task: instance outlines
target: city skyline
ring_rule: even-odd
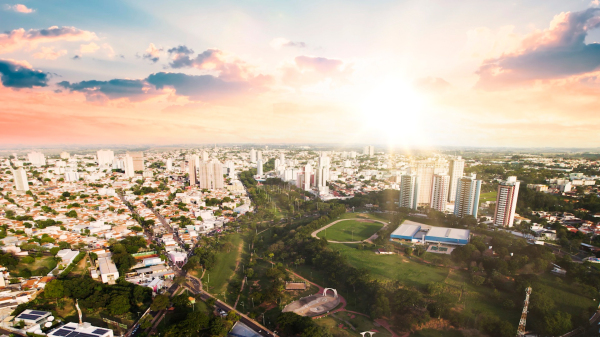
[[[598,147],[600,139],[594,133],[600,122],[595,112],[598,101],[598,46],[600,15],[597,1],[547,2],[529,0],[510,4],[500,1],[447,3],[439,1],[421,2],[305,2],[301,4],[270,2],[259,4],[224,2],[213,4],[182,2],[165,4],[128,1],[107,1],[100,4],[65,1],[59,5],[40,1],[0,2],[0,104],[3,108],[0,125],[4,131],[0,141],[4,146],[78,144],[283,143],[382,144],[401,148],[450,146],[535,147]]]

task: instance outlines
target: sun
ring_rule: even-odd
[[[389,80],[375,87],[366,94],[363,98],[360,107],[361,117],[369,131],[374,132],[381,137],[385,137],[387,142],[391,145],[412,144],[422,143],[424,117],[424,109],[425,101],[422,95],[408,83],[400,80]]]

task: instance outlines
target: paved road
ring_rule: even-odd
[[[333,222],[311,233],[311,237],[318,238],[317,234],[322,231],[338,223],[339,222],[349,220],[357,220],[355,219],[341,219]],[[356,243],[360,243],[365,241],[370,242],[376,238],[378,237],[377,232],[370,237],[368,239],[359,241],[343,242],[338,241],[328,240],[328,242],[333,243],[342,243],[346,244],[349,243],[351,244]],[[376,222],[380,223],[384,225],[380,230],[384,228],[388,225],[388,223],[383,221],[371,219],[357,219],[360,220],[369,220],[365,222]]]

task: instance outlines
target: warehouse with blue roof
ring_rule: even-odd
[[[426,225],[407,220],[390,234],[390,240],[405,240],[417,243],[436,243],[456,245],[464,245],[470,242],[470,230],[442,227],[438,227]]]

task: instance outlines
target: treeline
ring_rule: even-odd
[[[53,311],[59,303],[60,303],[66,298],[74,300],[77,299],[82,310],[92,313],[102,309],[106,310],[112,315],[122,315],[130,312],[143,311],[150,303],[152,299],[152,289],[127,282],[123,280],[117,280],[117,284],[113,285],[104,284],[93,280],[92,278],[87,276],[68,279],[55,279],[46,284],[42,297],[43,301],[39,300],[33,301],[19,305],[11,315],[17,315],[26,309],[32,309]]]

